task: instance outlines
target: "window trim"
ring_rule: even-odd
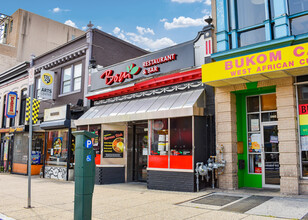
[[[80,62],[73,63],[69,65],[62,67],[61,72],[61,79],[60,84],[61,82],[59,97],[64,96],[68,94],[76,93],[81,91],[82,83],[83,67],[83,63],[82,61],[78,61]],[[65,80],[64,82],[64,70],[70,68],[70,80],[69,78],[70,86],[70,91],[64,93],[63,90],[64,86],[63,86],[65,81],[66,82],[69,80]],[[79,77],[75,77],[75,66],[79,65],[80,63],[81,67],[81,74]],[[81,82],[80,83],[80,88],[75,90],[74,85],[74,81],[76,78],[80,78]]]
[[[27,88],[23,88],[21,91],[20,100],[19,117],[19,121],[18,124],[21,125],[25,125],[26,123],[26,105],[28,94],[28,90]],[[22,108],[22,104],[24,100],[25,104],[25,108]],[[27,91],[27,94],[23,95],[23,91]],[[22,121],[21,123],[22,119],[23,118],[23,123]],[[22,117],[22,114],[23,115],[25,116]]]
[[[271,31],[272,27],[271,27],[273,23],[275,23],[274,19],[271,19],[272,15],[271,14],[271,1],[273,0],[266,0],[264,1],[265,11],[265,20],[261,23],[246,27],[239,29],[238,26],[238,13],[237,0],[228,0],[227,3],[229,5],[228,8],[232,5],[234,5],[233,10],[233,14],[229,9],[228,11],[228,25],[229,29],[228,31],[228,35],[231,35],[231,42],[229,42],[229,50],[232,49],[248,46],[252,45],[257,44],[257,43],[245,45],[246,46],[240,46],[241,44],[240,39],[240,35],[241,33],[251,31],[264,27],[265,31],[265,37],[264,35],[265,40],[264,42],[268,41],[267,36],[268,35],[270,36],[270,40],[273,40],[273,32]],[[236,20],[235,21],[235,25],[234,29],[230,28],[231,27],[232,19]],[[233,17],[231,19],[231,16],[235,16]],[[233,43],[236,41],[238,43]],[[268,25],[269,23],[269,27],[267,27]],[[235,31],[235,34],[231,34],[234,33]]]

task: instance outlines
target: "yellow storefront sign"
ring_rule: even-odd
[[[244,77],[257,74],[269,73],[270,72],[286,70],[294,68],[304,67],[308,66],[308,43],[292,46],[286,47],[274,50],[262,52],[234,58],[226,60],[215,62],[208,64],[204,64],[202,67],[202,82],[206,83],[221,80],[230,79],[238,77]]]

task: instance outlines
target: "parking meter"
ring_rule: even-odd
[[[95,179],[95,153],[93,149],[91,138],[97,137],[97,135],[87,131],[75,131],[71,133],[75,136],[75,189],[74,212],[74,220],[90,220],[92,216],[92,199],[94,187]]]

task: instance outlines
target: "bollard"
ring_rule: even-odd
[[[75,131],[71,133],[75,136],[75,187],[74,210],[74,220],[92,220],[92,199],[94,187],[95,179],[95,156],[92,144],[91,138],[97,137],[98,136],[88,131]]]

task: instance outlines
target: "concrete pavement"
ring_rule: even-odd
[[[95,185],[93,198],[92,219],[156,219],[216,219],[243,219],[247,220],[256,219],[275,219],[274,215],[282,219],[284,211],[290,214],[285,218],[302,218],[308,211],[308,196],[288,197],[277,197],[277,193],[272,193],[273,198],[244,213],[225,211],[219,210],[229,205],[217,207],[209,205],[205,205],[191,202],[199,198],[212,195],[213,192],[209,190],[196,193],[170,192],[168,191],[148,190],[144,184],[137,184],[134,183],[130,184]],[[25,220],[48,219],[73,219],[74,205],[74,182],[68,182],[46,179],[41,179],[37,177],[32,177],[32,205],[34,208],[28,209],[24,208],[27,204],[27,177],[23,176],[6,174],[0,174],[0,219],[21,219]],[[241,199],[230,204],[240,201],[249,197],[249,191],[242,190],[230,192],[214,191],[221,195],[228,193],[228,195],[240,195]],[[262,194],[262,190],[254,194]]]

